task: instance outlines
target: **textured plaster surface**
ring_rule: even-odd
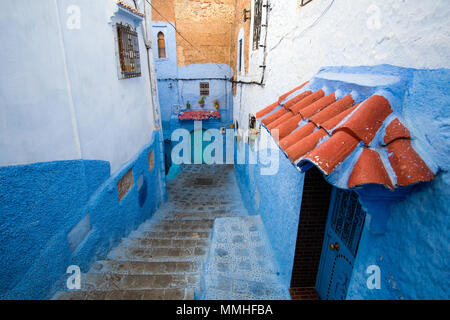
[[[108,161],[111,166],[111,174],[115,172],[127,162],[151,139],[154,126],[150,85],[142,26],[138,27],[142,77],[123,80],[118,79],[113,22],[136,23],[130,16],[119,10],[114,0],[100,1],[79,0],[76,5],[80,10],[80,29],[68,28],[68,21],[72,18],[68,11],[69,6],[74,5],[73,1],[60,0],[40,2],[22,2],[6,1],[0,14],[3,33],[0,37],[5,49],[0,52],[2,71],[0,78],[2,103],[0,110],[0,166],[78,159]]]
[[[388,99],[395,113],[410,129],[414,147],[427,164],[436,174],[436,180],[430,183],[401,188],[394,193],[381,188],[369,187],[357,190],[361,201],[368,214],[355,266],[354,278],[351,282],[348,299],[433,298],[448,298],[448,273],[446,269],[448,258],[448,249],[441,237],[448,234],[448,223],[445,218],[448,214],[448,178],[446,173],[448,166],[445,156],[448,152],[449,119],[448,112],[450,105],[448,100],[449,80],[449,69],[423,70],[401,68],[385,65],[373,67],[335,67],[323,68],[319,73],[304,89],[317,90],[324,87],[326,92],[332,92],[338,89],[341,96],[353,91],[358,102],[377,92]],[[354,153],[327,178],[328,182],[339,188],[347,188],[348,174],[351,172],[358,154]],[[368,276],[365,271],[372,263],[380,266],[384,281],[381,290],[368,290],[366,284]],[[372,228],[380,223],[379,216],[387,222],[387,230],[384,235],[376,236],[371,233]],[[379,134],[370,145],[375,149],[380,142]],[[393,171],[386,160],[385,165],[388,171]],[[390,208],[391,216],[385,214]],[[247,189],[252,191],[252,182]],[[247,190],[249,197],[253,192]]]
[[[279,171],[274,175],[261,175],[261,169],[268,166],[258,161],[258,164],[236,164],[235,167],[238,181],[247,209],[251,215],[260,215],[266,229],[268,238],[272,247],[275,257],[280,269],[280,280],[287,288],[290,285],[294,259],[297,236],[299,217],[301,205],[304,175],[299,172],[290,162],[288,158],[282,153],[277,153],[279,164]],[[246,152],[252,152],[247,144],[241,144],[239,148],[246,148]]]
[[[148,154],[153,149],[156,154],[160,155],[159,133],[155,131],[153,138],[137,155],[114,175],[109,177],[109,163],[102,161],[61,161],[0,168],[0,207],[2,214],[0,222],[1,263],[2,273],[0,280],[0,296],[5,299],[37,299],[48,298],[51,293],[64,285],[66,277],[62,276],[69,265],[79,265],[82,271],[86,271],[92,262],[106,255],[110,248],[124,236],[148,218],[159,206],[164,196],[161,191],[163,169],[161,161],[157,161],[153,170],[149,173]],[[92,229],[85,238],[72,252],[69,247],[67,235],[88,213]],[[135,184],[119,203],[118,198],[117,183],[132,167],[134,181],[143,181],[139,184]]]
[[[257,86],[238,86],[234,112],[235,116],[245,129],[248,113],[254,113],[274,102],[284,93],[311,79],[323,66],[338,65],[354,66],[388,64],[417,68],[450,68],[450,50],[448,41],[450,26],[447,17],[450,9],[445,0],[429,2],[421,1],[400,1],[394,0],[375,2],[370,0],[354,1],[349,0],[331,1],[313,1],[303,7],[298,7],[298,0],[271,1],[272,9],[269,14],[269,21],[267,51],[266,85],[262,88]],[[250,55],[248,79],[259,80],[261,75],[261,60],[258,54],[261,49]]]
[[[280,273],[262,222],[259,216],[223,218],[215,220],[209,254],[204,276],[204,299],[211,300],[224,298],[229,299],[272,300],[289,300],[290,296],[287,287],[280,282]]]

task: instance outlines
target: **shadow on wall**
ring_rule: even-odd
[[[261,175],[261,169],[269,166],[262,163],[258,160],[258,164],[235,164],[236,175],[238,183],[246,208],[251,215],[260,215],[265,227],[269,240],[278,263],[281,281],[286,287],[290,287],[297,237],[300,209],[301,205],[304,175],[299,172],[282,153],[276,150],[279,158],[279,169],[275,175]],[[247,143],[242,142],[235,148],[245,148],[246,159],[249,159],[249,153],[253,152]]]
[[[84,160],[62,161],[0,168],[0,248],[1,254],[0,298],[5,299],[49,299],[58,290],[62,290],[67,278],[65,272],[69,265],[78,265],[82,272],[86,272],[91,263],[105,256],[111,247],[149,217],[159,206],[164,196],[161,192],[161,172],[159,133],[155,131],[152,143],[143,148],[136,158],[123,167],[118,173],[110,177],[110,164],[103,161],[88,161]]]

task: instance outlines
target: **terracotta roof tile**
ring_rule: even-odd
[[[362,152],[354,166],[348,182],[348,187],[350,188],[367,184],[378,184],[383,185],[391,189],[395,189],[390,178],[377,151],[369,149],[364,148],[363,152]]]
[[[328,175],[354,151],[358,144],[359,140],[345,131],[339,131],[334,134],[326,141],[312,151],[306,158],[312,162],[321,169],[324,173]]]
[[[297,142],[309,135],[316,129],[316,126],[312,123],[307,123],[307,124],[301,127],[301,128],[282,139],[280,139],[280,145],[283,150],[285,150],[296,143]]]
[[[332,93],[320,99],[308,106],[300,110],[299,112],[302,116],[302,117],[306,119],[311,117],[328,106],[336,101],[335,93]]]
[[[301,89],[309,83],[309,81],[308,81],[288,92],[279,97],[279,104],[280,104],[287,98],[292,94]]]
[[[354,101],[351,94],[349,94],[343,98],[333,103],[318,113],[313,116],[310,120],[319,126],[353,106]]]
[[[332,131],[331,130],[333,129],[338,125],[348,116],[355,110],[360,106],[358,105],[351,107],[332,118],[321,125],[324,129]]]
[[[294,115],[292,112],[288,111],[277,119],[273,121],[268,125],[267,124],[267,128],[269,131],[273,129],[281,124],[285,121],[293,117]]]
[[[286,121],[285,121],[278,126],[271,130],[279,130],[279,139],[281,139],[287,136],[298,127],[298,123],[303,120],[302,119],[301,115],[296,115]]]
[[[302,93],[289,100],[283,104],[284,107],[288,109],[289,109],[293,106],[301,101],[312,94],[314,92],[310,91],[306,91]]]
[[[305,155],[316,147],[320,140],[328,135],[326,131],[322,129],[319,129],[314,132],[296,143],[287,149],[286,152],[288,156],[292,161],[296,161]]]
[[[336,129],[336,131],[345,130],[349,132],[362,141],[367,147],[383,124],[385,119],[393,112],[387,99],[379,95],[373,95],[362,104],[355,112],[350,119],[347,120],[343,125]]]
[[[387,127],[385,133],[384,141],[385,145],[387,145],[394,141],[394,140],[402,138],[410,139],[411,137],[409,130],[400,122],[398,118],[395,118]]]
[[[348,174],[347,188],[359,187],[369,184],[380,184],[394,190],[396,186],[407,186],[415,183],[434,179],[434,174],[413,148],[411,144],[411,135],[408,129],[396,118],[384,129],[384,124],[391,119],[392,109],[388,100],[380,95],[374,95],[356,106],[352,95],[350,94],[337,101],[335,92],[325,96],[325,91],[321,89],[313,93],[308,90],[285,102],[296,90],[291,91],[281,97],[279,101],[260,111],[257,115],[269,131],[275,136],[274,130],[278,130],[280,147],[284,150],[291,161],[300,165],[307,161],[311,162],[321,169],[324,174],[329,175],[343,162],[347,161],[351,168],[338,171],[339,175]],[[368,149],[369,145],[377,134],[384,134],[381,144],[374,147],[388,151],[382,154],[380,150]],[[363,148],[360,153],[356,152],[357,148]],[[388,160],[382,157],[386,154],[388,154]]]
[[[325,96],[325,92],[321,89],[303,99],[289,108],[289,109],[295,113],[299,113],[299,111],[313,103],[318,100]]]
[[[422,159],[413,148],[410,139],[398,139],[388,145],[389,160],[394,171],[397,177],[397,186],[405,186],[425,181],[429,181],[434,179],[434,175]]]
[[[271,114],[262,119],[262,123],[266,126],[280,117],[286,114],[288,112],[282,107],[278,109],[280,110],[275,111]]]
[[[277,102],[275,102],[262,110],[256,113],[256,118],[259,119],[267,115],[276,109],[279,105],[279,103]]]

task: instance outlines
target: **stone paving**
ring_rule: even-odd
[[[279,279],[279,271],[262,222],[259,216],[220,218],[215,221],[209,255],[204,276],[203,299],[208,300],[290,300],[290,295],[288,289],[282,285]]]
[[[180,176],[167,182],[168,201],[146,222],[121,241],[119,245],[111,250],[105,260],[96,262],[87,274],[82,275],[82,287],[80,291],[62,292],[55,295],[54,299],[96,300],[111,299],[136,300],[134,299],[165,300],[194,299],[194,293],[202,292],[201,277],[210,244],[210,236],[215,219],[227,217],[244,217],[248,215],[243,204],[235,178],[233,166],[224,166],[192,165],[183,167]]]

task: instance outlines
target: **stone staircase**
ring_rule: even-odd
[[[210,235],[216,218],[247,216],[236,182],[232,166],[203,166],[185,166],[177,178],[167,182],[168,200],[153,216],[111,250],[105,260],[97,261],[86,274],[81,277],[82,286],[81,290],[56,293],[54,299],[97,300],[109,299],[118,300],[183,300],[194,299],[194,294],[201,289],[201,276],[210,244]]]
[[[288,288],[282,284],[278,267],[263,224],[259,216],[249,216],[245,217],[236,217],[220,218],[215,221],[212,238],[207,261],[202,279],[201,299],[208,300],[290,300],[291,298]]]

